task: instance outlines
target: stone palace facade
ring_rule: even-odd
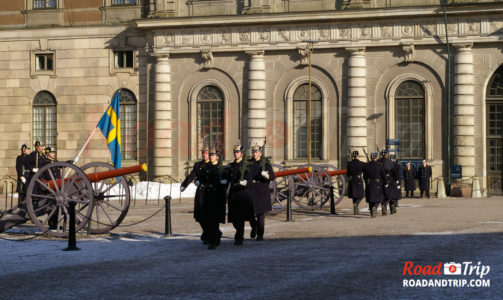
[[[501,193],[503,164],[503,1],[413,1],[375,0],[346,1],[258,0],[183,0],[136,0],[13,0],[0,10],[0,140],[0,175],[15,175],[15,159],[22,144],[40,140],[57,148],[59,160],[68,160],[76,156],[116,92],[121,89],[121,115],[123,139],[123,166],[148,161],[150,179],[166,177],[181,178],[197,158],[202,144],[217,144],[225,160],[232,160],[232,146],[238,141],[262,144],[266,136],[266,153],[276,164],[295,165],[306,163],[308,154],[309,101],[311,105],[311,155],[313,163],[328,163],[343,169],[351,151],[358,150],[362,154],[388,147],[397,151],[400,160],[417,162],[425,158],[433,168],[433,177],[449,179],[452,166],[461,166],[463,182],[480,181],[482,195]],[[83,153],[79,163],[110,160],[103,136],[98,132]]]

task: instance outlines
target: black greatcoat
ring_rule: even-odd
[[[432,175],[432,170],[430,166],[427,166],[425,167],[421,165],[419,168],[418,172],[419,186],[420,190],[425,191],[429,191],[430,189],[430,179]]]
[[[235,161],[229,164],[229,181],[230,187],[228,205],[228,222],[238,222],[250,220],[254,219],[254,214],[252,194],[251,188],[252,184],[252,180],[249,176],[250,172],[246,172],[243,179],[247,181],[247,186],[242,186],[238,183],[241,179],[241,168],[244,161],[242,160],[238,163]]]
[[[16,189],[17,193],[22,193],[22,188],[23,184],[20,178],[23,176],[25,176],[24,171],[25,173],[23,166],[24,168],[24,162],[23,162],[27,155],[23,153],[22,155],[17,156],[16,161],[17,181],[17,187]],[[25,179],[27,179],[26,176]]]
[[[201,181],[201,185],[203,186],[203,197],[202,214],[201,212],[202,219],[206,224],[219,223],[225,223],[226,206],[225,191],[226,185],[219,184],[222,177],[220,173],[221,171],[217,164],[208,163],[203,169]]]
[[[43,155],[37,152],[37,151],[33,151],[28,155],[27,155],[23,161],[25,168],[25,170],[29,171],[27,180],[26,185],[25,183],[23,187],[23,191],[26,195],[26,191],[32,176],[34,175],[33,169],[37,168],[38,169],[39,169],[43,166],[48,163],[48,159]]]
[[[192,181],[197,180],[201,181],[202,171],[204,167],[208,163],[202,160],[195,163],[190,173],[181,184],[185,189]],[[202,187],[198,186],[196,190],[194,201],[194,211],[193,215],[196,221],[199,222],[201,221],[201,213],[202,209],[203,199]]]
[[[384,168],[380,164],[375,161],[370,161],[364,169],[364,179],[366,183],[366,191],[365,189],[366,202],[371,203],[381,203],[384,199],[384,190],[383,192],[385,177],[385,173]]]
[[[416,188],[415,183],[416,173],[414,169],[412,168],[408,169],[410,170],[404,169],[403,173],[404,179],[405,191],[414,191]]]
[[[385,173],[384,191],[384,195],[385,199],[396,199],[397,190],[397,186],[396,181],[398,177],[395,172],[396,172],[395,168],[392,161],[390,159],[386,158],[382,158],[378,160],[378,163],[382,165],[384,169]]]
[[[269,186],[270,181],[274,180],[275,178],[273,170],[271,165],[268,161],[264,167],[264,171],[267,171],[269,174],[269,179],[264,178],[261,174],[262,170],[259,162],[252,158],[249,162],[249,167],[250,177],[252,180],[252,187],[251,189],[254,206],[254,214],[256,215],[264,213],[272,210],[272,204]]]
[[[348,186],[348,198],[359,199],[364,198],[365,194],[362,173],[367,163],[362,162],[357,159],[355,159],[347,163],[347,175],[349,179]]]
[[[395,169],[395,173],[396,179],[395,183],[397,180],[398,182],[396,186],[396,194],[394,198],[392,199],[397,200],[402,198],[401,187],[401,179],[400,177],[402,172],[401,171],[401,165],[397,162],[393,162]],[[400,185],[400,189],[399,187]]]

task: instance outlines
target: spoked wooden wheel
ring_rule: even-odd
[[[298,168],[303,168],[312,167],[312,172],[301,174],[294,176],[295,190],[293,201],[301,207],[314,210],[319,208],[329,200],[331,179],[327,171],[323,168],[317,165],[303,165]]]
[[[281,213],[285,209],[287,204],[286,201],[290,192],[293,190],[293,184],[291,180],[291,176],[284,176],[282,177],[278,177],[273,181],[271,181],[269,186],[271,198],[272,208],[271,214],[276,214]],[[280,171],[284,171],[286,169],[282,165],[272,164],[273,171],[276,172]]]
[[[342,175],[331,175],[330,177],[331,181],[331,185],[333,186],[334,197],[334,201],[335,205],[336,205],[342,201],[343,197],[346,193],[346,187],[345,176],[341,174]],[[322,164],[321,167],[325,168],[328,172],[329,173],[332,171],[340,171],[335,166],[328,164]]]
[[[91,214],[93,207],[93,193],[91,183],[83,171],[75,165],[65,162],[54,162],[44,166],[31,177],[28,187],[25,201],[27,211],[34,225],[38,228],[45,234],[56,237],[67,237],[69,229],[69,201],[75,201],[76,232],[81,230],[86,224]]]
[[[90,233],[97,234],[105,233],[113,229],[119,225],[125,217],[128,211],[130,203],[130,189],[124,176],[115,177],[100,181],[91,183],[93,188],[94,198],[94,203],[90,223]],[[86,164],[81,168],[87,174],[108,171],[116,169],[112,165],[101,162],[94,162]]]

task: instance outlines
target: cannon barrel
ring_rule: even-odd
[[[333,176],[338,175],[347,174],[347,170],[346,169],[342,169],[342,170],[329,171],[327,172],[329,176]],[[298,175],[298,178],[307,179],[307,177],[312,175],[312,174],[305,172],[307,173]],[[321,176],[324,177],[327,175],[324,173],[322,173]]]
[[[139,172],[143,170],[143,171],[147,171],[147,165],[144,163],[139,165],[135,166],[128,167],[101,172],[86,174],[90,182],[99,182],[99,181],[111,178],[118,177]],[[61,179],[58,179],[54,181],[46,180],[41,180],[45,183],[52,189],[54,189],[56,183],[59,189],[61,186]],[[70,181],[72,178],[64,178],[65,182]]]
[[[312,167],[307,167],[305,168],[301,168],[289,170],[274,172],[275,178],[287,176],[300,174],[304,173],[308,173],[312,172]]]

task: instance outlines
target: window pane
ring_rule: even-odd
[[[126,89],[122,89],[120,95],[120,108],[121,130],[121,153],[122,159],[137,159],[137,103],[135,95],[130,91]]]
[[[45,91],[40,91],[35,97],[33,103],[33,143],[38,140],[47,145],[57,148],[57,110],[56,101],[53,95]]]
[[[223,149],[224,138],[223,119],[223,95],[219,88],[212,86],[204,86],[199,92],[197,98],[197,141],[198,149],[201,149],[205,144],[210,146],[215,145],[219,150]]]
[[[419,83],[412,81],[404,81],[397,89],[395,96],[395,126],[396,138],[400,140],[400,153],[402,158],[425,158],[425,105],[424,90]]]
[[[293,100],[293,136],[294,158],[307,158],[308,154],[308,108],[309,84],[304,84],[299,86],[294,93]],[[322,97],[320,90],[313,84],[311,87],[311,157],[321,159],[322,139],[322,105],[321,101]]]

